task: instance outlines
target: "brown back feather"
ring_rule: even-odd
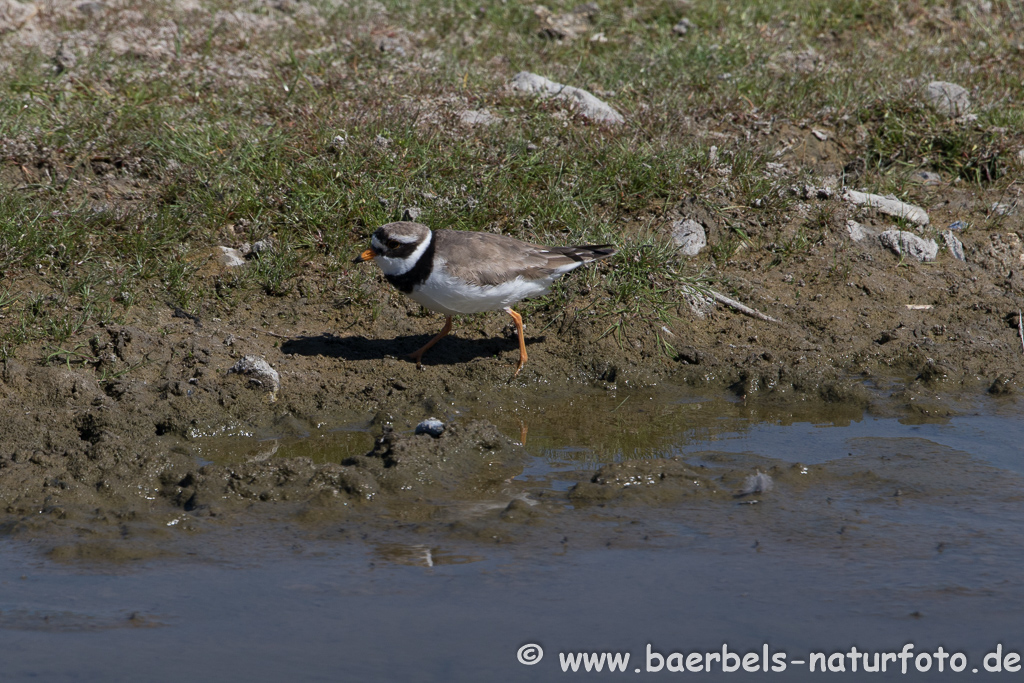
[[[612,256],[616,250],[610,245],[599,245],[556,247],[546,247],[532,244],[500,234],[449,230],[434,231],[437,252],[449,256],[445,269],[454,276],[476,285],[496,285],[519,276],[529,280],[546,278],[559,268],[577,263],[582,264]]]

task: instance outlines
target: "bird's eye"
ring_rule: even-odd
[[[397,240],[393,239],[389,239],[388,241],[387,239],[386,246],[390,249],[396,249],[399,245],[400,244]]]

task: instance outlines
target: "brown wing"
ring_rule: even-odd
[[[447,230],[434,231],[437,252],[444,255],[447,260],[446,268],[449,273],[466,281],[478,285],[496,285],[520,276],[526,279],[542,279],[560,271],[565,272],[581,264],[613,255],[616,250],[609,245],[597,245],[574,247],[546,247],[532,244],[500,234]]]

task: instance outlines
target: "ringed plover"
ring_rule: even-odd
[[[610,245],[550,247],[535,245],[499,234],[448,230],[433,231],[420,223],[404,221],[382,225],[372,235],[371,246],[354,259],[354,264],[374,259],[390,283],[426,308],[446,315],[444,328],[421,348],[408,356],[420,367],[423,354],[450,332],[453,316],[502,309],[512,317],[518,333],[520,356],[513,378],[519,373],[527,359],[522,317],[510,307],[521,300],[545,294],[558,277],[586,263],[611,256],[617,251]]]

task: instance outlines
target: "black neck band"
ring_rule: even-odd
[[[400,291],[406,294],[410,294],[415,286],[427,281],[432,271],[433,261],[435,250],[434,234],[430,234],[428,238],[430,240],[425,250],[412,268],[401,275],[386,275],[386,279]]]

